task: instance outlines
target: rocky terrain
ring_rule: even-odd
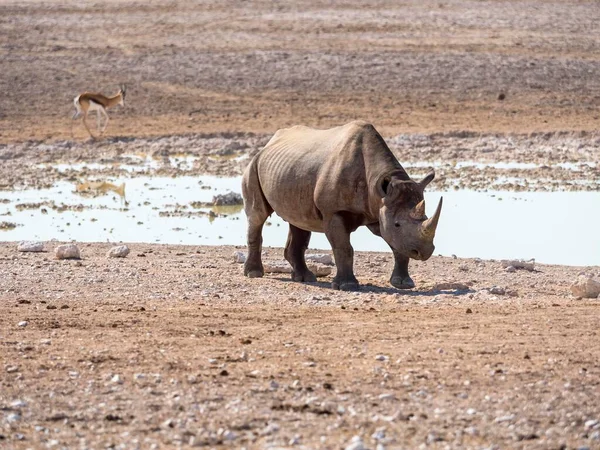
[[[127,258],[108,258],[109,244],[82,244],[80,260],[56,260],[53,251],[59,243],[47,242],[44,253],[21,253],[13,243],[0,244],[0,358],[0,435],[5,448],[159,448],[177,446],[249,448],[364,448],[416,448],[422,445],[437,448],[596,448],[600,439],[598,314],[599,300],[575,298],[568,287],[580,272],[600,276],[600,269],[537,265],[532,269],[507,269],[501,262],[433,257],[429,262],[412,264],[416,290],[398,292],[387,283],[393,264],[390,253],[357,253],[357,273],[363,289],[355,293],[330,290],[330,276],[308,284],[292,283],[287,274],[272,274],[263,279],[247,280],[233,254],[245,249],[134,244]],[[265,249],[265,261],[282,261],[282,249]]]
[[[388,284],[393,264],[390,253],[356,252],[356,274],[362,290],[344,293],[330,289],[332,265],[319,265],[324,274],[317,283],[292,283],[285,271],[281,248],[265,248],[264,257],[273,271],[261,279],[246,279],[242,273],[243,247],[108,242],[76,243],[45,241],[40,243],[1,242],[54,214],[86,214],[87,190],[102,189],[115,197],[110,214],[128,214],[120,179],[131,192],[134,181],[207,175],[235,178],[278,128],[299,124],[323,128],[362,118],[373,123],[414,178],[436,169],[432,190],[574,191],[568,195],[592,195],[600,189],[598,120],[600,103],[600,9],[595,1],[549,2],[480,1],[426,2],[393,0],[328,2],[309,0],[285,3],[256,0],[240,2],[7,0],[0,3],[0,445],[2,449],[316,448],[349,450],[413,448],[530,449],[600,449],[600,361],[598,281],[600,266],[579,267],[437,256],[410,265],[417,288],[400,292]],[[91,141],[80,122],[72,123],[73,97],[86,90],[112,94],[122,82],[128,84],[126,107],[109,110],[111,120],[105,136]],[[62,191],[40,203],[31,193],[59,185],[81,196],[74,204],[63,205]],[[560,235],[549,244],[575,253],[568,236]],[[555,216],[572,223],[572,233],[581,233],[578,214]],[[174,198],[162,213],[176,214],[183,203]],[[551,228],[553,223],[522,223],[527,229]],[[93,216],[71,228],[99,226]],[[185,213],[198,213],[191,197]],[[69,227],[60,216],[52,229]],[[102,197],[95,207],[109,209]]]

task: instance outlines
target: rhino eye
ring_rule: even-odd
[[[394,225],[396,225],[394,226],[398,228],[399,226],[400,228],[400,224],[397,222],[396,221]]]

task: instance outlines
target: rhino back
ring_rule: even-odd
[[[377,220],[377,213],[372,197],[374,190],[373,183],[373,170],[380,172],[397,168],[399,164],[373,127],[363,122],[353,122],[343,126],[326,130],[318,130],[305,127],[295,127],[278,131],[258,156],[257,167],[261,188],[267,201],[277,214],[285,220],[301,228],[313,231],[323,231],[323,217],[342,211],[365,215],[365,224]]]

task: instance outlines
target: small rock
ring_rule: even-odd
[[[571,292],[576,296],[580,296],[586,298],[597,298],[600,294],[600,280],[592,278],[591,276],[585,275],[580,275],[571,287]]]
[[[233,254],[233,258],[234,262],[239,263],[241,264],[246,262],[247,259],[247,255],[243,252],[239,251],[235,251]]]
[[[507,268],[511,266],[515,268],[516,269],[522,269],[530,271],[534,270],[535,259],[532,259],[528,261],[522,260],[503,260],[501,261],[502,267]]]
[[[124,382],[122,378],[119,374],[115,374],[111,379],[110,381],[115,384],[123,384]]]
[[[31,241],[21,241],[16,249],[20,252],[43,252],[44,250],[44,244],[43,242]]]
[[[436,284],[435,284],[432,289],[433,290],[437,290],[441,291],[445,290],[449,290],[464,291],[469,290],[468,286],[462,283],[456,282],[441,282]]]
[[[124,258],[130,253],[130,249],[125,245],[119,245],[121,246],[116,246],[111,248],[107,253],[107,257],[112,258]]]
[[[12,408],[22,408],[27,406],[27,402],[26,402],[23,400],[19,399],[14,401],[10,404]]]
[[[385,355],[380,355],[382,354],[378,355],[374,358],[378,361],[388,361],[389,359],[389,357]]]
[[[263,263],[264,269],[266,273],[292,273],[292,268],[287,261],[272,261]],[[310,263],[310,262],[306,264],[310,271],[314,273],[317,277],[321,277],[329,275],[332,273],[332,267],[316,263]]]
[[[488,291],[492,294],[497,295],[505,295],[506,291],[503,287],[495,286],[494,286]]]
[[[367,450],[361,437],[359,436],[354,436],[351,440],[349,444],[345,447],[345,450]]]
[[[233,431],[229,430],[225,430],[222,436],[227,441],[232,441],[236,439],[237,437],[237,436]]]
[[[24,327],[28,326],[28,321],[22,321],[17,324],[19,328],[20,327]]]
[[[225,194],[220,194],[213,197],[213,206],[220,206],[243,205],[243,199],[241,194],[232,192]]]
[[[9,373],[14,373],[18,371],[19,369],[19,367],[18,366],[8,365],[10,366],[6,366],[6,372]]]
[[[589,419],[591,420],[587,420],[584,424],[584,428],[587,430],[590,430],[600,423],[599,421],[594,419]]]
[[[329,254],[307,254],[305,257],[306,261],[310,261],[326,265],[334,265],[333,257]]]
[[[378,398],[380,399],[378,400],[395,400],[396,398],[396,396],[392,393],[383,393],[385,394],[380,394]]]
[[[55,248],[55,254],[56,258],[60,260],[65,259],[80,259],[80,251],[76,244],[70,243],[72,244],[67,244],[61,245]]]
[[[511,273],[516,272],[517,269],[514,266],[510,265],[506,267],[505,266],[505,271]]]

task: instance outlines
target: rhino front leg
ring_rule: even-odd
[[[409,275],[408,270],[409,258],[401,255],[391,247],[394,257],[395,263],[392,275],[390,279],[391,284],[398,289],[410,289],[415,287],[414,281],[412,279]],[[381,237],[380,228],[379,223],[367,225],[368,227],[373,234]]]
[[[305,261],[305,252],[308,247],[311,235],[311,232],[301,229],[290,224],[287,242],[285,248],[284,254],[285,258],[291,265],[293,269],[292,278],[294,281],[305,282],[316,282],[316,277],[308,268]]]
[[[391,284],[398,289],[411,289],[415,287],[415,283],[409,275],[408,270],[409,258],[401,255],[397,252],[392,249],[394,255],[395,263],[394,269],[390,281]]]
[[[346,290],[350,291],[359,289],[359,284],[353,272],[353,261],[354,251],[350,242],[350,234],[342,216],[335,214],[325,225],[325,234],[332,247],[337,268],[336,275],[333,280],[332,285],[332,289]]]

